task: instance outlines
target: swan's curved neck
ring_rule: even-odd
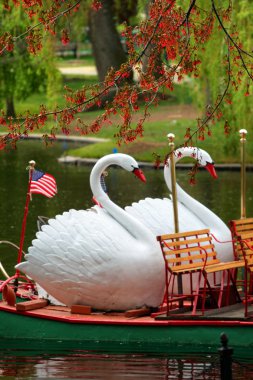
[[[97,200],[103,207],[113,218],[117,220],[119,224],[126,228],[129,232],[132,235],[138,240],[150,242],[152,240],[152,234],[150,230],[132,216],[124,211],[124,210],[109,199],[108,195],[104,191],[101,185],[100,179],[102,174],[109,166],[114,165],[120,165],[121,154],[113,154],[104,157],[97,162],[93,168],[91,172],[90,179],[90,185],[94,196]]]
[[[186,148],[181,148],[177,149],[174,153],[174,161],[175,165],[181,159],[187,157],[191,157],[197,161],[199,157],[200,159],[201,152],[200,150],[194,147],[184,147]],[[171,162],[170,158],[169,158],[164,168],[164,175],[166,183],[171,192],[172,189],[171,174]],[[188,195],[178,184],[176,184],[178,200],[181,201],[185,199],[194,199]]]
[[[224,224],[222,220],[210,210],[205,206],[193,198],[188,194],[177,184],[176,186],[177,192],[177,196],[178,202],[180,202],[201,220],[211,228],[215,227],[215,229],[222,228],[224,229]],[[186,148],[177,149],[174,153],[174,160],[175,164],[181,159],[187,157],[191,157],[196,160],[200,159],[202,154],[201,149],[194,147],[184,147]],[[171,175],[171,163],[169,158],[164,168],[164,175],[166,183],[170,191],[172,190]],[[180,214],[179,216],[179,225],[180,223]]]

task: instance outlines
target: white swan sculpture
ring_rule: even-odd
[[[74,304],[90,305],[93,309],[106,310],[124,310],[144,306],[156,307],[162,302],[164,286],[164,264],[158,243],[151,231],[133,217],[111,201],[108,196],[103,190],[100,183],[100,176],[109,165],[118,165],[128,171],[132,171],[143,180],[145,179],[136,162],[132,157],[124,154],[111,154],[100,159],[91,171],[90,182],[92,193],[103,208],[95,206],[88,210],[71,210],[49,220],[49,224],[42,227],[42,231],[38,232],[23,262],[15,267],[29,276],[51,295],[64,304],[70,306]]]
[[[231,232],[224,222],[214,213],[202,204],[193,198],[188,194],[177,184],[178,209],[179,221],[179,232],[198,229],[209,228],[217,240],[222,241],[227,241],[227,243],[220,243],[214,239],[214,243],[219,257],[223,261],[229,261],[233,259],[233,250],[231,240]],[[147,198],[125,208],[126,211],[137,219],[143,224],[147,226],[156,236],[168,233],[174,233],[174,224],[172,198],[157,199]],[[174,152],[175,160],[175,164],[181,159],[185,157],[191,157],[198,161],[199,165],[206,168],[214,178],[217,175],[214,168],[213,161],[209,154],[204,150],[194,147],[186,147],[178,149]],[[172,188],[171,181],[171,169],[170,160],[169,158],[164,168],[164,177],[170,192]]]

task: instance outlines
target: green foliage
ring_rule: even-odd
[[[88,13],[90,9],[91,0],[87,0],[89,1],[81,2],[78,11],[71,14],[71,16],[67,15],[65,17],[57,19],[57,23],[55,26],[55,31],[57,40],[60,41],[61,39],[61,33],[64,28],[67,32],[71,42],[84,43],[89,41],[88,28]]]
[[[44,75],[46,79],[46,92],[48,101],[47,103],[50,108],[56,106],[59,97],[59,93],[62,89],[62,76],[60,72],[56,66],[56,61],[54,51],[53,39],[49,39],[44,46],[43,53],[43,63],[42,67],[44,71]]]
[[[222,95],[229,80],[228,70],[225,64],[227,57],[227,39],[217,20],[215,20],[214,29],[211,37],[203,50],[200,58],[202,63],[200,75],[201,79],[196,86],[196,91],[199,107],[204,111],[206,106],[215,104],[217,97]],[[235,74],[235,70],[240,70],[244,75],[245,71],[241,61],[235,62],[231,53],[230,55],[231,63],[230,83],[228,91],[229,101],[225,101],[221,109],[222,113],[222,122],[216,125],[223,129],[226,119],[231,127],[231,136],[224,140],[223,150],[226,155],[232,152],[237,153],[235,141],[235,132],[242,128],[252,131],[251,120],[253,116],[251,103],[252,103],[253,90],[252,81],[247,74],[240,77]],[[243,0],[238,2],[233,2],[232,24],[235,25],[235,29],[238,33],[237,35],[234,30],[229,29],[228,32],[232,34],[234,39],[238,44],[241,40],[243,49],[251,53],[252,49],[253,27],[252,23],[253,3],[249,0]],[[243,53],[243,59],[248,63],[248,57]],[[226,20],[223,19],[224,25],[226,28]],[[224,66],[219,63],[224,61]],[[204,1],[203,6],[207,4]],[[218,1],[215,5],[218,6]]]
[[[33,92],[48,92],[49,97],[53,102],[54,98],[53,95],[60,83],[60,76],[58,71],[55,66],[54,61],[53,48],[50,43],[45,43],[44,48],[39,55],[34,56],[27,51],[27,47],[24,41],[21,39],[16,42],[16,46],[14,50],[3,55],[0,61],[0,100],[2,107],[7,98],[16,101],[26,100]],[[26,25],[24,20],[24,16],[20,7],[13,7],[10,13],[0,9],[0,21],[3,29],[16,35],[23,33],[26,29]]]

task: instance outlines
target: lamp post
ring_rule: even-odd
[[[175,135],[171,133],[170,132],[167,136],[169,143],[170,151],[171,177],[172,195],[174,223],[174,229],[175,233],[179,233],[179,227],[178,208],[177,197],[176,178],[175,165],[174,154],[174,150],[175,144],[174,146]],[[181,275],[178,275],[178,294],[183,294],[183,290],[182,277]],[[183,306],[183,302],[181,301],[180,300],[179,305],[181,307]]]
[[[246,179],[245,160],[245,147],[247,131],[246,129],[242,129],[238,132],[240,133],[241,153],[241,219],[247,218],[246,217]]]
[[[171,172],[171,177],[172,191],[172,195],[174,219],[174,229],[175,233],[179,232],[178,210],[177,199],[176,179],[175,167],[174,152],[174,145],[175,135],[171,133],[170,132],[167,136],[168,138],[170,150],[170,154]]]

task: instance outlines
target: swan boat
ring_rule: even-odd
[[[109,198],[101,189],[91,175],[91,187],[96,198],[103,208],[96,206],[90,210],[81,212],[81,215],[89,213],[105,223],[106,227],[110,227],[111,219],[116,219],[118,223],[113,222],[110,236],[123,235],[127,239],[132,235],[129,242],[135,248],[134,252],[140,255],[142,266],[147,254],[151,256],[151,264],[144,269],[138,264],[138,260],[133,262],[132,270],[135,274],[135,282],[131,282],[131,277],[125,278],[124,265],[125,261],[121,258],[121,267],[116,262],[115,271],[117,281],[129,281],[128,287],[120,287],[120,292],[110,305],[107,300],[110,295],[110,277],[104,272],[98,280],[103,283],[101,287],[91,281],[91,287],[84,287],[83,292],[87,289],[88,301],[98,298],[100,303],[80,303],[80,291],[69,296],[68,286],[75,288],[74,283],[61,281],[61,277],[52,285],[49,277],[43,278],[43,274],[55,264],[57,244],[64,249],[64,230],[58,242],[53,230],[65,220],[76,216],[77,211],[71,211],[52,221],[39,232],[27,256],[27,260],[17,266],[17,270],[23,270],[28,276],[25,283],[23,277],[19,282],[6,280],[0,281],[0,338],[8,341],[19,340],[60,344],[64,342],[80,347],[102,349],[110,347],[118,351],[128,349],[132,352],[166,352],[187,346],[198,350],[202,347],[217,349],[220,334],[226,333],[232,346],[253,348],[252,328],[253,321],[244,317],[244,306],[231,301],[231,305],[220,309],[216,312],[212,310],[204,316],[196,317],[186,314],[182,318],[175,315],[171,318],[165,317],[165,308],[161,306],[164,286],[163,278],[164,274],[161,262],[153,252],[157,253],[150,227],[146,226],[125,211],[112,204]],[[41,299],[36,293],[37,283],[64,304],[53,304],[46,299]],[[94,262],[88,262],[90,270],[88,273],[94,273],[96,263],[105,259],[110,263],[108,252],[97,251]],[[121,162],[121,166],[143,178],[135,161],[129,159],[128,164]],[[110,244],[111,250],[117,242],[116,238],[112,243],[102,228],[102,235]],[[105,169],[105,161],[102,166],[94,167],[93,173],[98,174]],[[75,231],[76,223],[69,224],[70,235]],[[48,245],[54,254],[47,256]],[[38,266],[34,273],[31,269],[33,265]],[[124,256],[126,251],[116,251]],[[68,269],[70,273],[74,270],[70,265]],[[147,244],[137,239],[141,237]],[[63,263],[56,262],[62,268]],[[76,246],[80,246],[81,238]],[[78,229],[81,236],[83,231]],[[45,252],[46,258],[41,256]],[[140,236],[136,234],[137,228]],[[129,257],[134,261],[134,256]],[[72,246],[76,242],[71,241]]]
[[[173,208],[171,199],[146,199],[123,210],[110,200],[109,196],[103,189],[100,179],[103,172],[111,165],[117,165],[130,172],[132,171],[143,180],[143,175],[140,171],[137,163],[132,157],[125,154],[112,154],[103,157],[96,163],[91,172],[90,179],[91,190],[96,200],[102,207],[96,206],[88,210],[71,210],[48,221],[48,225],[42,226],[42,231],[38,232],[29,249],[24,261],[18,265],[17,269],[34,279],[46,292],[62,303],[68,306],[75,304],[85,304],[100,310],[125,310],[145,305],[149,307],[158,307],[162,301],[164,286],[164,264],[159,245],[156,239],[157,235],[173,232]],[[220,240],[229,240],[230,232],[223,221],[203,205],[188,195],[178,186],[178,196],[180,231],[192,229],[211,228],[212,233]],[[176,150],[174,154],[177,161],[185,157],[192,157],[202,166],[208,169],[215,178],[216,174],[213,163],[209,154],[201,149],[188,147]],[[231,259],[232,249],[232,243],[222,244],[215,242],[217,251],[223,261]],[[169,159],[164,170],[164,177],[169,189],[171,189],[171,167]],[[189,282],[183,282],[184,291],[189,292]],[[134,295],[131,288],[135,289]],[[149,285],[152,278],[152,286]]]

